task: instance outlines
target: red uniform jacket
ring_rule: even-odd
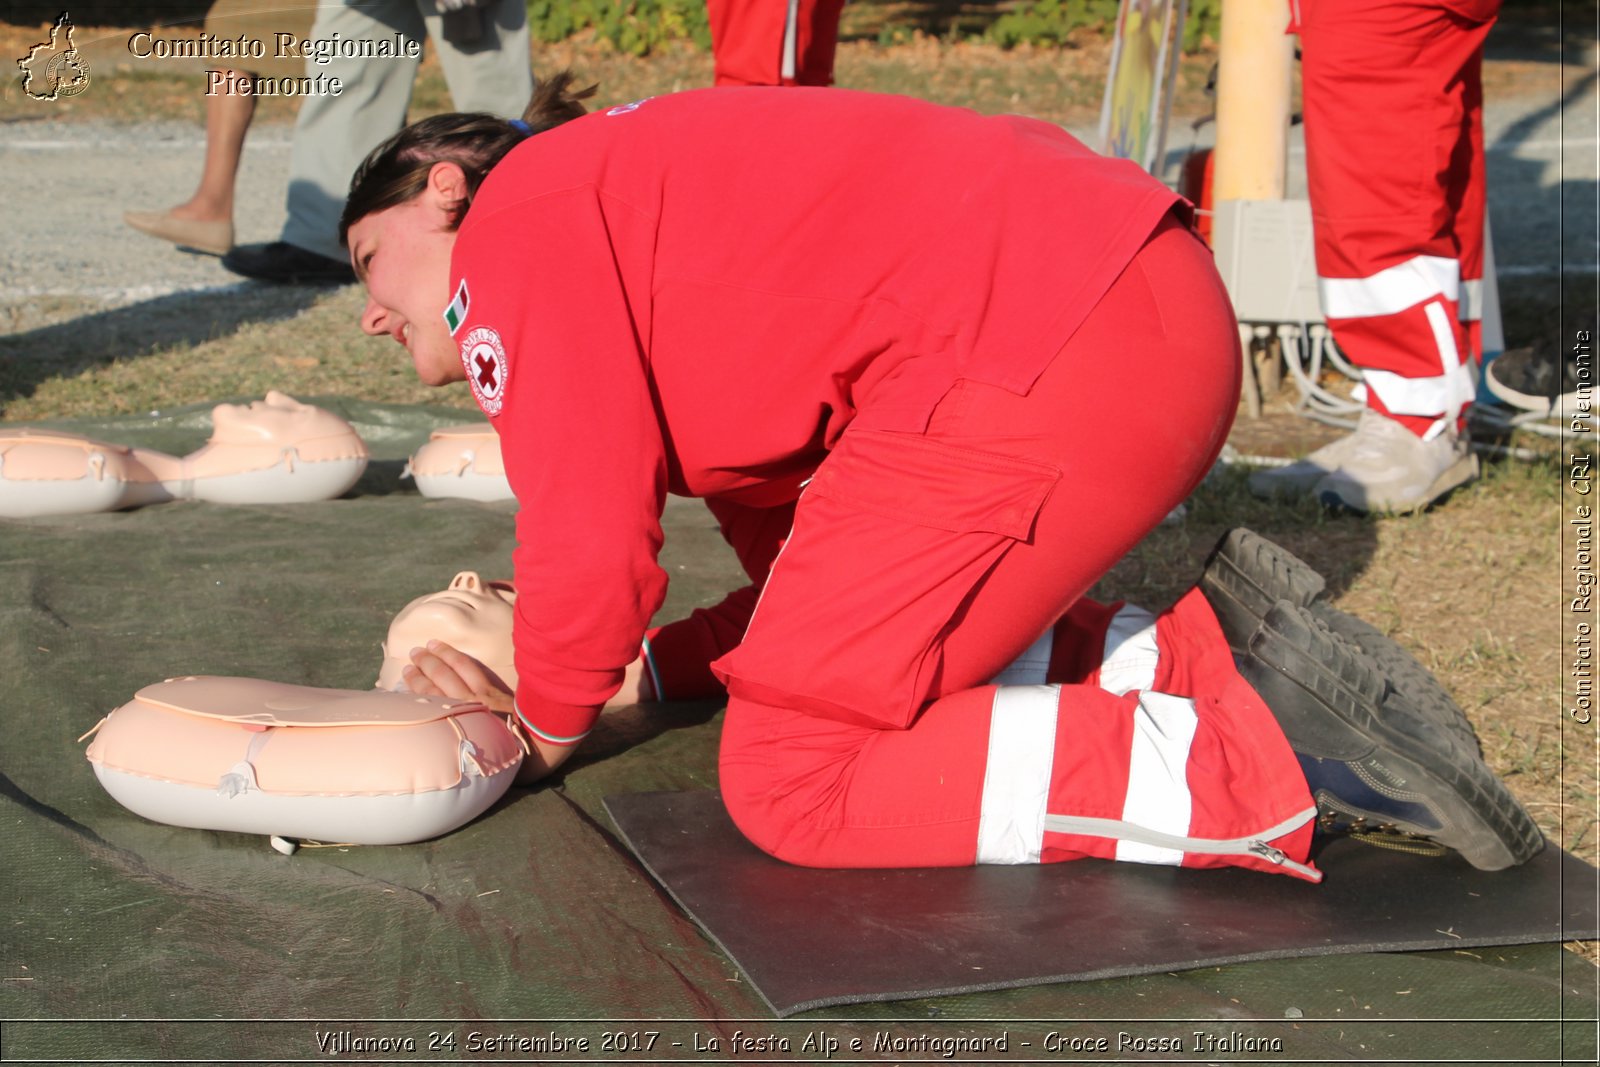
[[[656,562],[666,492],[705,497],[726,525],[764,525],[750,510],[786,507],[848,426],[918,432],[952,381],[963,376],[1025,393],[1177,199],[1131,163],[1105,160],[1053,125],[1017,116],[988,117],[905,98],[823,89],[734,88],[684,92],[598,112],[533,137],[495,166],[463,221],[454,253],[451,291],[467,309],[454,333],[475,395],[501,437],[509,479],[520,504],[515,560],[517,708],[531,730],[557,743],[580,739],[637,654],[646,625],[663,600],[667,578]],[[758,581],[772,553],[756,550],[744,559]]]

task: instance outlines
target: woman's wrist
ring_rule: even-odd
[[[632,663],[625,667],[621,686],[615,695],[605,703],[607,707],[620,707],[655,701],[658,697],[643,654]]]

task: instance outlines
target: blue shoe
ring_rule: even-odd
[[[1409,802],[1378,791],[1345,763],[1299,755],[1300,766],[1317,800],[1318,818],[1314,828],[1314,843],[1340,836],[1355,836],[1364,842],[1395,850],[1427,855],[1443,855],[1447,850],[1430,836],[1445,828],[1436,813],[1423,802]],[[1399,830],[1395,822],[1397,814],[1411,830]]]
[[[1476,752],[1411,705],[1358,647],[1336,634],[1306,608],[1281,600],[1265,614],[1238,668],[1273,713],[1304,770],[1324,832],[1375,834],[1390,841],[1429,842],[1455,850],[1479,870],[1498,870],[1525,862],[1543,847],[1542,835],[1527,813]]]

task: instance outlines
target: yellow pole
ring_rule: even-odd
[[[1212,191],[1213,201],[1283,199],[1284,195],[1294,38],[1284,32],[1288,22],[1288,5],[1282,0],[1224,0],[1221,11],[1216,114],[1217,130]]]

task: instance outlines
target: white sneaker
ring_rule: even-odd
[[[1286,466],[1255,471],[1248,477],[1248,486],[1253,495],[1266,499],[1300,496],[1311,492],[1325,477],[1334,472],[1359,444],[1357,434],[1353,433],[1337,439],[1311,453],[1304,458]]]
[[[1394,420],[1370,410],[1362,413],[1356,429],[1347,439],[1353,445],[1341,454],[1337,468],[1318,482],[1312,490],[1324,503],[1366,512],[1407,512],[1422,509],[1452,490],[1477,478],[1478,462],[1467,441],[1451,425],[1430,440],[1424,440]]]

